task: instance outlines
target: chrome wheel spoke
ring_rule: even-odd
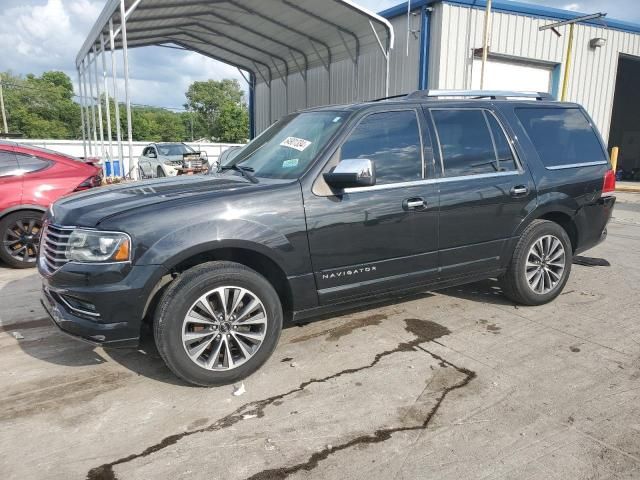
[[[234,368],[235,364],[232,354],[230,345],[228,339],[228,337],[223,337],[223,339],[225,350],[225,358],[226,362],[224,364],[228,369]]]
[[[234,286],[225,286],[211,290],[196,300],[184,317],[182,335],[183,346],[190,359],[199,366],[211,370],[227,370],[235,368],[252,358],[261,346],[266,335],[268,324],[268,319],[264,305],[254,293],[245,288]]]
[[[199,358],[206,349],[210,346],[213,341],[215,337],[212,336],[210,339],[204,341],[197,346],[190,350],[186,351],[193,360],[198,360]]]
[[[238,325],[255,325],[266,324],[267,320],[264,314],[260,313],[243,321],[235,323]]]
[[[208,331],[189,332],[185,332],[183,335],[183,341],[187,342],[205,338],[205,337],[217,334],[217,332],[206,330]]]
[[[238,307],[242,299],[244,298],[246,291],[245,289],[239,288],[241,289],[234,290],[234,296],[233,303],[230,309],[229,310],[229,315],[233,315],[236,310]]]
[[[208,319],[205,318],[196,312],[192,311],[187,315],[186,319],[190,323],[206,325],[217,325],[218,323],[212,320]]]
[[[240,331],[236,331],[235,334],[244,337],[254,340],[260,341],[264,338],[264,334],[262,333],[244,332]]]
[[[231,334],[235,342],[238,346],[242,353],[245,359],[251,358],[252,354],[252,353],[248,351],[243,341],[236,336],[236,333]]]
[[[242,320],[259,306],[261,306],[261,304],[257,298],[253,298],[251,302],[250,302],[245,306],[242,309],[238,314],[235,320],[235,323],[242,323]]]
[[[220,354],[224,341],[221,339],[222,338],[218,339],[217,346],[213,349],[211,354],[206,365],[208,369],[212,369],[216,367],[217,367]]]
[[[215,320],[217,318],[215,313],[213,310],[208,297],[210,296],[207,294],[202,296],[198,299],[197,304],[198,305],[202,307],[204,311],[210,315],[210,318]]]

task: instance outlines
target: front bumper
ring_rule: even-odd
[[[80,264],[68,264],[51,276],[43,276],[41,302],[57,327],[66,333],[91,343],[112,347],[134,347],[138,345],[142,321],[155,286],[166,272],[161,266],[100,265]],[[111,281],[99,284],[98,279],[104,280],[105,269],[117,270],[124,269],[119,276],[115,271],[108,277]]]

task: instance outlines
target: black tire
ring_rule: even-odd
[[[253,270],[238,263],[223,261],[216,261],[202,264],[192,268],[183,273],[166,289],[156,309],[154,319],[154,336],[159,353],[171,371],[184,380],[192,384],[202,386],[218,386],[236,382],[250,375],[266,362],[275,349],[282,329],[283,314],[280,300],[272,285],[262,276]],[[214,371],[201,366],[189,357],[182,340],[183,324],[186,315],[194,304],[200,297],[216,288],[231,285],[247,289],[261,301],[267,317],[266,332],[260,346],[250,358],[240,365],[231,369]]]
[[[504,294],[508,298],[520,304],[533,306],[547,303],[554,299],[561,293],[569,278],[572,262],[572,246],[567,232],[557,223],[544,220],[534,220],[523,232],[517,244],[507,270],[499,279]],[[564,268],[557,283],[548,292],[542,293],[536,292],[527,280],[527,260],[531,247],[542,238],[552,236],[560,241],[564,250]]]
[[[159,178],[164,177],[166,176],[164,171],[159,165],[157,168],[157,177]]]
[[[15,212],[6,216],[0,220],[0,259],[9,266],[15,268],[31,268],[36,266],[43,215],[41,212],[31,211],[26,211]]]

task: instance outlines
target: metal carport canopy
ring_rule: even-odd
[[[332,62],[349,59],[355,66],[357,90],[357,66],[361,51],[376,49],[386,62],[386,77],[385,90],[388,91],[389,50],[393,47],[394,35],[392,26],[387,20],[347,0],[109,0],[76,57],[83,109],[83,132],[89,140],[89,152],[98,151],[98,136],[104,157],[106,153],[101,121],[97,123],[95,115],[102,116],[100,103],[94,100],[107,90],[105,52],[111,50],[111,69],[115,99],[117,94],[114,50],[122,49],[124,53],[123,69],[128,117],[130,118],[127,53],[128,48],[156,45],[175,45],[237,67],[250,73],[250,89],[255,86],[256,81],[262,81],[271,89],[271,82],[278,78],[286,85],[291,76],[299,74],[306,84],[308,69],[320,66],[325,69],[330,80]],[[101,54],[104,84],[98,79],[98,59]],[[330,104],[333,97],[329,92]]]

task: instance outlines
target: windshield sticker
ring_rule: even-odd
[[[280,146],[288,147],[297,150],[301,152],[305,150],[312,142],[304,139],[293,137],[288,137],[280,143]]]
[[[341,120],[341,118],[342,117],[338,116],[334,118],[332,122],[335,123]]]
[[[292,159],[284,160],[282,164],[282,168],[292,168],[297,166],[298,164],[299,159],[298,158],[294,158]]]

